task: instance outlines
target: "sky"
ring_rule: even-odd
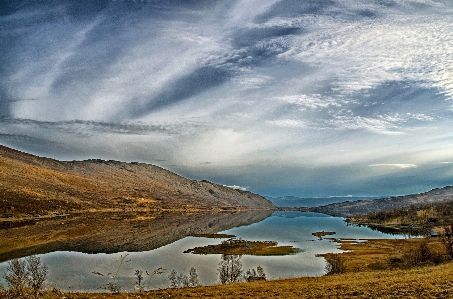
[[[57,0],[8,0],[0,2],[0,144],[38,155],[63,160],[80,160],[94,158],[152,163],[192,179],[203,179],[230,186],[238,186],[262,195],[275,196],[291,195],[300,197],[401,195],[421,192],[453,184],[453,0],[252,0],[242,1],[190,0],[170,1],[148,0],[87,1]]]

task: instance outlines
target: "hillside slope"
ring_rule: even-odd
[[[196,181],[187,179],[176,174],[156,166],[142,163],[127,163],[115,161],[92,160],[68,162],[34,156],[2,146],[0,146],[0,213],[12,215],[23,213],[44,214],[55,211],[62,212],[69,211],[73,212],[77,211],[136,210],[146,211],[173,210],[273,209],[275,206],[265,198],[247,191],[237,190],[206,181]]]
[[[431,203],[453,201],[453,186],[446,186],[448,187],[434,189],[424,193],[402,196],[378,199],[372,199],[349,202],[336,203],[310,209],[311,211],[323,213],[335,216],[349,217],[355,215],[391,210],[414,205],[422,205]]]

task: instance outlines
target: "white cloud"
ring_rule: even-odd
[[[165,159],[168,165],[178,165],[188,173],[203,176],[207,172],[221,178],[226,168],[234,178],[234,171],[246,168],[263,187],[267,182],[258,171],[265,168],[280,184],[295,177],[308,177],[319,169],[339,169],[346,182],[353,184],[353,179],[363,174],[415,168],[452,160],[451,131],[453,109],[448,99],[453,99],[453,38],[450,27],[453,22],[453,7],[441,1],[418,1],[429,6],[419,13],[412,1],[396,1],[393,6],[378,5],[376,1],[338,0],[318,13],[301,13],[282,7],[283,1],[251,1],[246,0],[184,10],[186,6],[171,8],[171,3],[163,16],[158,9],[152,17],[144,12],[154,4],[143,5],[143,13],[126,9],[117,15],[113,8],[95,16],[69,23],[63,14],[50,21],[6,32],[0,25],[0,35],[17,34],[17,47],[7,53],[12,65],[0,73],[0,87],[12,101],[0,105],[11,110],[11,119],[21,119],[16,123],[1,123],[0,134],[39,136],[85,153],[122,159],[138,155],[142,160]],[[198,77],[196,70],[207,67],[219,72]],[[355,175],[342,170],[348,165],[361,165]],[[248,185],[245,175],[228,185]],[[379,164],[375,161],[406,161],[407,164]],[[18,16],[12,26],[26,20],[29,15]],[[144,109],[160,99],[162,105],[157,108]],[[218,84],[210,84],[209,80],[223,75]],[[287,177],[276,175],[286,168]],[[370,16],[358,16],[359,11],[366,11]],[[109,22],[119,15],[114,24]],[[0,17],[1,22],[11,22]]]
[[[341,107],[344,101],[338,100],[331,97],[323,97],[319,94],[308,95],[302,94],[300,95],[294,95],[286,96],[278,98],[278,100],[291,104],[298,106],[302,110],[310,109],[327,108],[331,106],[337,107]]]
[[[449,33],[453,18],[452,14],[415,14],[408,16],[397,11],[386,10],[384,15],[379,18],[368,21],[349,22],[340,18],[333,19],[329,16],[317,16],[312,18],[312,22],[309,27],[310,33],[294,37],[291,41],[292,49],[283,55],[291,59],[293,58],[323,69],[330,77],[338,78],[337,91],[342,94],[352,94],[373,88],[387,81],[398,80],[413,80],[421,83],[427,82],[443,91],[449,97],[453,97],[453,80],[451,75],[453,71],[453,59],[450,50],[453,46],[453,38]]]
[[[243,191],[247,191],[247,187],[237,186],[238,185],[234,185],[230,186],[225,186],[233,189],[235,189]]]
[[[251,75],[247,75],[249,76],[240,77],[236,79],[243,90],[252,89],[257,89],[262,87],[269,83],[272,79],[270,76],[256,75],[258,76]]]
[[[270,121],[267,122],[278,127],[289,128],[303,128],[307,127],[307,124],[305,122],[297,120],[289,119],[284,119],[280,120]]]
[[[373,164],[368,166],[373,167],[382,167],[397,168],[404,169],[411,168],[415,168],[418,166],[415,164]]]

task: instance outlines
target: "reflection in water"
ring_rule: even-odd
[[[192,267],[196,268],[200,283],[204,285],[211,285],[219,282],[218,270],[222,261],[220,255],[196,255],[183,252],[190,248],[220,243],[223,239],[214,239],[189,237],[194,234],[220,232],[234,235],[245,240],[276,241],[282,246],[288,245],[303,249],[299,253],[288,256],[242,256],[241,261],[243,269],[253,269],[261,266],[269,279],[306,276],[319,276],[325,273],[325,260],[315,255],[331,252],[340,252],[336,243],[328,239],[320,240],[311,234],[320,231],[336,231],[335,237],[351,239],[394,238],[400,236],[390,236],[366,227],[347,226],[343,218],[308,212],[280,211],[254,211],[240,213],[172,214],[136,214],[120,215],[108,214],[85,218],[74,217],[46,223],[42,222],[29,227],[26,233],[21,234],[24,228],[8,230],[14,239],[23,242],[34,236],[32,245],[18,253],[14,250],[2,253],[1,258],[6,261],[7,255],[20,257],[29,254],[42,254],[42,259],[49,267],[49,282],[64,290],[73,291],[81,290],[92,291],[100,291],[99,287],[109,282],[109,278],[93,274],[94,272],[105,273],[116,271],[122,255],[127,254],[129,262],[123,264],[116,278],[118,283],[124,290],[133,291],[134,274],[137,270],[150,272],[161,267],[167,270],[161,275],[156,275],[146,281],[146,288],[164,288],[170,285],[169,276],[173,270],[186,275]],[[0,263],[0,278],[6,269],[6,263]]]
[[[195,234],[215,233],[220,231],[261,221],[271,215],[273,211],[265,210],[257,211],[205,213],[159,213],[153,214],[119,213],[92,213],[88,215],[82,215],[39,222],[31,226],[23,227],[19,229],[6,229],[0,230],[0,239],[7,240],[16,244],[28,244],[23,248],[8,248],[0,253],[0,262],[11,259],[36,254],[43,254],[56,251],[73,251],[87,253],[113,253],[126,251],[131,252],[149,251],[171,243],[188,236]]]
[[[417,237],[419,237],[426,233],[425,229],[416,227],[393,227],[374,225],[367,225],[370,229],[374,231],[378,231],[386,234],[396,236],[403,235],[408,238]]]

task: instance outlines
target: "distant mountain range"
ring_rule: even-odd
[[[26,213],[31,214],[46,214],[55,212],[60,213],[80,211],[158,211],[173,210],[184,211],[217,210],[276,209],[276,207],[267,199],[251,192],[234,189],[207,181],[197,181],[188,179],[154,165],[133,162],[129,163],[114,161],[95,160],[77,161],[61,161],[36,156],[18,151],[4,146],[0,146],[0,217],[5,215],[10,216]]]
[[[276,197],[270,197],[266,196],[272,203],[278,207],[288,207],[292,208],[307,207],[316,207],[330,204],[348,201],[355,201],[369,199],[379,198],[380,197],[346,196],[319,197],[312,197],[314,198],[292,196]]]
[[[422,205],[432,203],[438,203],[442,202],[453,201],[453,186],[445,186],[447,187],[433,189],[424,193],[402,196],[384,198],[353,201],[348,201],[330,204],[322,206],[310,208],[310,211],[328,214],[330,215],[346,217],[380,211],[384,211],[416,205]]]

